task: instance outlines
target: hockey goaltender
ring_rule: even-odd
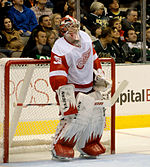
[[[57,40],[54,45],[52,49],[50,69],[50,83],[52,88],[56,93],[56,99],[60,107],[60,111],[61,119],[56,131],[55,137],[53,143],[53,147],[51,151],[54,159],[63,160],[69,160],[74,158],[74,149],[75,145],[77,149],[81,154],[81,157],[92,157],[94,158],[99,155],[105,153],[105,147],[101,143],[101,139],[103,131],[105,124],[105,108],[98,105],[94,105],[95,100],[102,99],[101,91],[106,91],[111,88],[111,82],[106,80],[104,73],[102,70],[100,61],[95,51],[92,46],[92,42],[89,36],[84,32],[78,29],[80,26],[78,21],[74,18],[68,15],[61,20],[60,30],[62,37]],[[95,83],[93,87],[93,77]],[[95,74],[93,74],[93,69]]]

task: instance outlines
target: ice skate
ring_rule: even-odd
[[[84,159],[96,159],[96,156],[86,155],[88,154],[81,153],[79,157],[79,158]]]
[[[56,154],[55,150],[52,150],[51,152],[52,156],[52,160],[61,161],[68,162],[66,161],[70,161],[74,158],[67,157],[64,157],[56,155]]]

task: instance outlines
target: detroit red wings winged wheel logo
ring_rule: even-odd
[[[82,54],[82,57],[77,60],[77,68],[79,69],[83,69],[84,67],[84,66],[88,60],[89,56],[90,57],[91,50],[90,47],[87,51]]]

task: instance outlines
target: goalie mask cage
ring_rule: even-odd
[[[50,60],[46,60],[20,59],[10,59],[4,58],[0,60],[0,72],[1,76],[0,80],[1,96],[0,104],[1,108],[0,113],[0,162],[11,162],[14,156],[18,154],[42,152],[46,151],[50,154],[49,152],[51,143],[59,121],[58,107],[55,100],[55,94],[52,90],[49,83],[49,78]],[[106,126],[102,138],[102,142],[106,148],[107,152],[112,154],[115,153],[115,104],[110,108],[106,109]],[[103,69],[107,78],[112,80],[111,96],[115,93],[115,64],[113,58],[102,58],[101,60]],[[50,159],[49,155],[47,159]]]

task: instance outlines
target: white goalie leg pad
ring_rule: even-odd
[[[65,138],[66,140],[71,139],[74,137],[74,141],[76,141],[79,148],[83,148],[90,137],[95,137],[100,136],[102,135],[105,124],[105,110],[104,108],[99,106],[100,105],[95,105],[95,99],[92,97],[88,95],[82,94],[84,93],[79,93],[77,97],[77,105],[78,113],[76,117],[76,118],[68,120],[67,123],[60,134],[59,133],[59,138]]]
[[[83,129],[82,134],[80,138],[80,140],[78,140],[77,144],[77,148],[84,148],[85,145],[88,141],[90,139],[93,137],[93,138],[97,138],[97,136],[101,136],[103,132],[105,125],[105,109],[106,108],[102,107],[96,103],[94,103],[92,109],[93,110],[87,110],[89,111],[85,114],[88,114],[88,118],[87,122],[88,122],[87,126]],[[100,93],[98,91],[96,95],[95,93],[95,99],[92,97],[95,101],[96,100],[100,98],[101,99],[102,97]],[[82,105],[90,106],[89,101],[84,101],[86,102]],[[82,116],[82,110],[78,110],[81,115],[81,116],[85,117],[84,116],[83,114]],[[90,96],[90,94],[88,95],[83,95],[86,96]]]
[[[76,143],[75,142],[71,142],[74,140],[69,141],[67,140],[66,142],[64,137],[61,141],[59,133],[60,134],[64,129],[65,125],[66,125],[68,120],[64,119],[61,119],[56,131],[54,140],[53,141],[51,148],[51,152],[54,159],[61,160],[69,160],[69,159],[74,157],[74,152],[73,148]]]
[[[75,114],[78,112],[77,109],[76,105],[76,101],[74,93],[74,85],[68,84],[70,85],[66,85],[59,87],[59,89],[57,91],[59,101],[60,105],[60,111],[62,116],[66,116],[70,115]]]
[[[65,125],[66,123],[67,125],[67,120],[63,119],[62,121],[61,119],[57,127],[55,134],[56,135],[52,137],[52,144],[50,145],[50,149],[51,151],[54,147],[53,148],[54,144],[56,144],[60,137],[59,136],[61,130],[62,132]]]
[[[94,98],[84,94],[80,93],[79,93],[77,97],[77,105],[78,113],[76,117],[72,119],[67,119],[67,123],[65,125],[63,129],[59,135],[59,136],[60,139],[64,138],[65,140],[72,139],[74,136],[74,141],[76,141],[76,142],[80,140],[81,136],[83,136],[85,131],[88,126],[88,125],[90,122],[90,120],[92,113],[95,101],[95,99]],[[87,135],[87,139],[89,137],[88,133]]]

